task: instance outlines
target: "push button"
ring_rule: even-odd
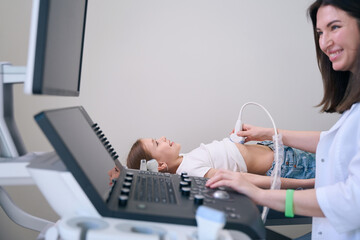
[[[199,194],[196,194],[194,197],[194,203],[197,205],[202,205],[204,201],[204,196]]]
[[[119,206],[126,206],[128,200],[128,196],[122,195],[120,195],[119,198],[119,203],[118,201]]]
[[[182,195],[185,196],[190,196],[190,194],[191,188],[187,187],[183,187],[181,190]]]

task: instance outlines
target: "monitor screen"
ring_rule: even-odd
[[[32,19],[31,19],[29,47],[26,78],[24,86],[25,93],[32,94],[58,95],[61,96],[78,96],[80,91],[80,84],[83,48],[87,6],[87,0],[33,0]]]

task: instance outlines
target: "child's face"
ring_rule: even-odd
[[[177,143],[173,142],[172,142],[164,137],[162,137],[158,139],[143,139],[141,140],[147,150],[157,161],[162,162],[168,163],[171,161],[176,160],[179,156],[181,145]]]

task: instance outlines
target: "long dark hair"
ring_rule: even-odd
[[[133,169],[139,169],[140,167],[140,163],[142,159],[146,159],[147,161],[153,159],[153,158],[150,153],[147,152],[141,139],[138,139],[133,145],[130,150],[127,159],[126,164],[128,168]]]
[[[357,67],[356,72],[352,74],[348,71],[336,71],[332,68],[332,64],[327,56],[321,51],[319,44],[319,36],[316,30],[317,20],[317,12],[321,6],[331,5],[344,11],[350,16],[355,18],[358,23],[358,27],[360,32],[360,1],[348,0],[317,0],[308,8],[308,14],[312,20],[314,37],[315,42],[318,66],[322,75],[324,90],[324,95],[322,101],[316,106],[322,106],[321,112],[335,112],[342,113],[350,108],[355,103],[360,101],[360,67]],[[360,52],[360,47],[357,56],[357,66],[359,66]]]

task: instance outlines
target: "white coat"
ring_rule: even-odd
[[[335,125],[329,130],[321,133],[316,152],[316,177],[315,184],[317,201],[326,218],[313,218],[312,239],[332,239],[336,240],[347,239],[356,239],[360,240],[360,103],[355,103],[350,109],[343,113],[341,117]]]

